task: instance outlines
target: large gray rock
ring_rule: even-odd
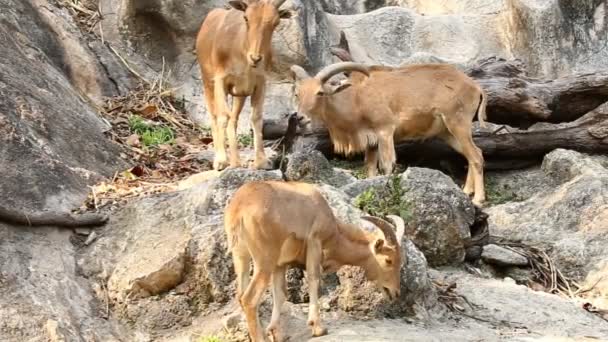
[[[505,5],[505,0],[450,0],[438,2],[437,1],[415,0],[386,0],[387,5],[407,7],[413,9],[419,13],[426,16],[455,14],[466,15],[489,15],[494,14],[504,9]]]
[[[105,310],[104,302],[97,299],[89,284],[78,272],[76,265],[77,250],[71,241],[72,232],[51,227],[41,228],[15,228],[0,224],[0,340],[9,342],[62,340],[83,342],[95,340],[116,342],[129,337],[128,331],[122,330],[115,320],[103,318]]]
[[[324,183],[338,187],[344,186],[356,181],[355,177],[345,173],[336,171],[321,152],[315,150],[304,152],[297,152],[288,156],[288,161],[284,173],[286,181],[298,181],[314,183]]]
[[[409,167],[401,176],[401,184],[405,192],[403,200],[411,209],[411,219],[406,227],[406,234],[425,255],[430,265],[459,264],[465,259],[465,241],[470,238],[470,228],[474,221],[475,215],[475,210],[471,201],[451,179],[439,171],[421,168]]]
[[[346,33],[354,60],[365,62],[373,62],[395,66],[405,64],[427,62],[445,62],[466,65],[471,64],[480,57],[495,55],[502,57],[511,57],[503,44],[498,27],[501,19],[495,15],[439,15],[429,16],[421,15],[414,10],[401,7],[387,7],[367,13],[349,16],[327,15],[336,30],[342,30]]]
[[[585,0],[575,6],[566,1],[556,0],[545,1],[527,0],[506,1],[456,0],[438,2],[417,0],[388,0],[385,5],[398,7],[388,7],[367,13],[349,16],[329,15],[330,20],[337,30],[344,30],[350,42],[355,60],[395,65],[417,62],[443,61],[464,66],[469,65],[481,58],[493,55],[505,58],[520,58],[527,64],[531,75],[552,78],[578,72],[592,72],[607,67],[608,53],[602,46],[608,38],[607,10],[603,0]]]
[[[375,177],[358,180],[342,187],[341,190],[351,197],[354,198],[358,196],[370,188],[376,189],[380,189],[386,186],[389,180],[389,176],[377,176]]]
[[[79,206],[86,197],[88,191],[87,186],[127,166],[118,157],[120,150],[102,133],[109,128],[96,114],[93,106],[84,99],[79,92],[95,95],[105,94],[103,81],[97,82],[101,67],[85,47],[80,46],[77,37],[68,32],[68,26],[62,17],[49,13],[53,6],[40,1],[40,6],[33,6],[29,1],[11,0],[1,0],[0,5],[0,38],[3,42],[0,47],[0,160],[4,177],[0,187],[3,197],[0,204],[4,206],[28,211],[44,209],[67,211]],[[80,57],[87,68],[76,62]],[[85,71],[87,78],[79,78]]]
[[[575,3],[562,0],[539,1],[533,0],[516,0],[507,2],[507,7],[504,31],[510,35],[509,43],[515,56],[522,59],[527,65],[532,74],[541,75],[551,77],[562,76],[577,72],[590,72],[607,68],[608,50],[601,48],[608,40],[608,9],[604,0],[582,0]]]
[[[489,244],[484,246],[482,251],[481,258],[488,263],[493,264],[499,266],[524,266],[528,265],[528,259],[524,256],[508,249],[493,244]]]
[[[471,238],[471,228],[475,219],[475,209],[471,201],[449,177],[439,171],[424,168],[410,167],[400,176],[401,195],[400,208],[404,213],[392,213],[403,215],[406,222],[406,235],[425,255],[430,265],[435,266],[461,263],[465,257],[465,242]],[[361,201],[360,197],[365,191],[373,192],[375,198],[385,198],[393,196],[389,177],[375,177],[370,179],[360,180],[343,187],[342,190],[352,198],[355,203]]]
[[[542,168],[546,175],[555,185],[550,191],[540,193],[523,202],[509,203],[488,209],[490,228],[493,234],[544,246],[550,250],[550,255],[566,275],[574,278],[590,286],[606,272],[605,266],[608,261],[608,244],[606,230],[608,223],[608,170],[595,159],[577,152],[559,149],[547,155],[543,162]],[[602,282],[594,289],[600,293],[606,293],[606,283]]]

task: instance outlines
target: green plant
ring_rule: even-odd
[[[239,134],[238,137],[238,142],[240,146],[246,147],[253,146],[253,138],[252,134]]]
[[[350,161],[349,160],[331,159],[330,164],[334,167],[338,168],[345,169],[352,171],[352,175],[358,179],[362,179],[366,178],[366,171],[364,166],[362,162]]]
[[[406,221],[411,219],[411,209],[409,204],[402,199],[405,194],[405,190],[401,185],[401,180],[399,175],[392,175],[387,182],[385,188],[377,190],[374,188],[370,188],[365,191],[355,198],[355,205],[362,210],[373,216],[384,217],[391,214],[398,215]]]
[[[222,342],[221,338],[217,336],[213,335],[209,336],[204,336],[199,339],[198,342]]]
[[[175,133],[171,128],[164,125],[153,125],[146,123],[140,116],[134,115],[129,116],[129,127],[131,132],[139,135],[141,143],[146,148],[163,144],[172,143],[175,138]]]
[[[209,126],[203,125],[199,125],[201,126],[198,126],[200,132],[205,135],[207,136],[211,136],[211,127]]]
[[[486,196],[486,200],[489,205],[496,205],[503,204],[508,202],[519,201],[524,200],[520,196],[511,189],[508,184],[504,184],[500,185],[494,179],[490,178],[486,178],[485,186]]]

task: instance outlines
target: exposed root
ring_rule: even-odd
[[[546,292],[563,295],[568,298],[574,298],[581,294],[581,287],[577,282],[570,278],[565,276],[557,266],[552,258],[547,254],[546,250],[539,246],[533,246],[518,242],[511,241],[501,237],[495,236],[491,236],[492,243],[496,244],[513,251],[528,258],[535,278],[534,280],[544,288]]]
[[[438,301],[442,303],[453,312],[460,315],[479,321],[497,326],[506,326],[514,328],[524,327],[524,323],[501,320],[490,319],[481,317],[468,312],[467,309],[461,304],[466,304],[471,312],[481,309],[481,306],[472,303],[463,295],[455,293],[454,289],[456,289],[457,285],[456,283],[445,284],[437,281],[433,281],[433,284],[437,291],[438,297]]]

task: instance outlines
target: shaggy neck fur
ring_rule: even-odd
[[[334,146],[334,153],[349,155],[365,151],[368,147],[377,145],[377,135],[373,130],[367,127],[361,127],[355,131],[352,128],[356,119],[357,113],[348,113],[349,116],[343,114],[341,108],[353,105],[345,102],[348,99],[356,98],[358,97],[339,93],[338,94],[327,96],[320,99],[319,104],[315,109],[328,129],[330,137]],[[354,91],[347,88],[343,93]],[[331,118],[327,113],[332,113]]]

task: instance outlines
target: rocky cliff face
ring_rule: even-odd
[[[234,296],[234,274],[223,231],[223,210],[231,195],[245,182],[262,179],[282,179],[315,182],[340,219],[364,226],[361,208],[374,209],[367,201],[392,196],[390,184],[399,184],[399,212],[408,217],[407,237],[403,241],[402,296],[397,303],[388,304],[357,268],[346,268],[324,278],[323,313],[331,334],[318,340],[386,341],[455,339],[470,340],[587,338],[608,339],[608,283],[607,237],[608,217],[607,158],[558,149],[545,157],[541,166],[523,171],[488,175],[495,192],[512,189],[511,197],[487,209],[487,222],[449,176],[435,170],[413,167],[392,177],[359,180],[352,171],[339,168],[317,152],[289,155],[282,170],[262,171],[235,169],[192,177],[177,190],[133,200],[113,211],[109,223],[97,230],[18,227],[0,223],[0,341],[199,341],[228,327],[225,340],[243,340],[245,331]],[[120,146],[107,137],[111,126],[97,111],[108,96],[125,95],[139,83],[157,79],[162,70],[184,100],[191,118],[205,124],[200,76],[193,49],[198,28],[210,9],[226,5],[225,1],[131,0],[0,0],[0,163],[3,172],[0,205],[27,213],[43,209],[66,211],[82,205],[90,186],[130,167]],[[328,51],[344,30],[355,59],[394,65],[419,61],[446,61],[465,66],[487,56],[522,59],[534,77],[553,77],[608,68],[608,5],[607,1],[467,0],[431,1],[413,0],[289,0],[285,5],[297,14],[280,24],[273,40],[277,58],[266,103],[265,118],[278,118],[293,110],[288,68],[296,63],[313,72],[335,60]],[[541,249],[566,278],[578,281],[580,292],[557,295],[564,287],[529,282],[540,277],[538,254],[493,240],[490,246],[469,246],[486,222],[491,234]],[[307,287],[303,271],[294,270],[289,277],[290,302],[287,312],[293,342],[309,340],[305,319]],[[238,125],[243,132],[249,130],[248,105]],[[267,297],[262,305],[263,318],[267,321],[271,302]]]
[[[290,20],[282,22],[274,36],[273,45],[278,54],[276,72],[270,86],[266,112],[270,119],[292,111],[290,88],[284,84],[291,64],[301,65],[312,71],[336,61],[329,53],[328,47],[338,42],[340,29],[346,32],[355,60],[371,59],[379,63],[394,65],[410,62],[438,59],[467,66],[479,59],[491,56],[522,59],[528,66],[532,76],[553,78],[577,72],[593,71],[604,66],[608,53],[604,46],[608,36],[608,15],[605,2],[589,0],[580,6],[573,6],[557,0],[543,2],[523,0],[464,1],[367,0],[347,1],[329,0],[325,1],[289,0],[284,6],[298,14]],[[163,58],[173,73],[174,81],[182,87],[181,92],[189,101],[191,114],[195,120],[204,122],[206,118],[198,69],[193,52],[193,48],[197,30],[209,9],[224,4],[220,1],[156,1],[142,6],[138,0],[103,0],[101,8],[104,13],[102,23],[106,39],[116,46],[121,47],[142,73],[161,71]],[[239,124],[240,129],[249,130],[249,110],[247,105]]]
[[[105,72],[95,53],[87,46],[76,26],[67,22],[67,18],[51,5],[40,1],[36,3],[6,0],[0,4],[0,33],[3,43],[0,49],[0,129],[2,140],[0,156],[5,179],[12,180],[2,182],[3,199],[1,205],[30,211],[43,209],[68,210],[86,198],[86,186],[100,180],[101,176],[109,176],[117,169],[125,166],[117,157],[120,150],[105,138],[103,133],[110,127],[97,116],[94,103],[118,91]]]

